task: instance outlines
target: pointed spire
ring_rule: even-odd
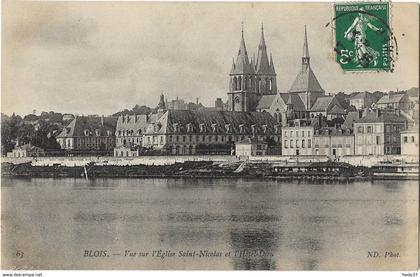
[[[309,65],[310,58],[309,53],[308,43],[307,39],[307,35],[306,24],[304,27],[304,43],[303,47],[302,64],[305,65]]]
[[[232,62],[231,73],[235,70],[235,63],[234,58],[232,58]]]
[[[269,63],[264,35],[264,28],[262,23],[261,28],[261,35],[260,42],[258,47],[258,51],[256,63],[256,68],[257,74],[272,74],[272,72],[270,72],[270,67]]]
[[[270,63],[269,67],[270,69],[270,73],[275,74],[276,74],[274,64],[272,57],[272,55],[270,52]]]
[[[239,49],[236,61],[235,67],[233,71],[231,71],[231,74],[252,74],[255,72],[254,71],[250,64],[247,51],[246,48],[244,36],[243,26],[243,22],[242,21],[241,36],[241,40]]]

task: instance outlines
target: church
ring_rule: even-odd
[[[264,27],[261,28],[261,36],[258,51],[257,60],[249,59],[248,53],[246,48],[243,29],[241,33],[241,40],[237,58],[233,62],[229,77],[228,105],[229,111],[254,112],[268,112],[283,126],[287,125],[287,120],[314,117],[321,114],[329,118],[341,117],[345,115],[345,110],[335,97],[326,95],[324,90],[321,86],[314,73],[310,63],[310,59],[306,25],[305,26],[304,33],[303,50],[301,61],[301,67],[297,75],[288,92],[279,93],[277,89],[277,76],[271,53],[269,60],[264,34]]]
[[[272,55],[268,60],[267,48],[264,36],[264,29],[262,25],[261,30],[261,35],[256,62],[252,57],[251,62],[246,48],[243,28],[241,32],[242,33],[240,45],[236,61],[233,59],[232,67],[229,76],[228,107],[230,111],[236,111],[245,112],[256,111],[256,108],[261,97],[265,95],[277,95],[276,73],[273,62]]]

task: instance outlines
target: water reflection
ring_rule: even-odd
[[[233,250],[232,255],[232,262],[234,269],[243,270],[265,270],[276,269],[276,262],[274,258],[274,254],[277,248],[278,236],[273,230],[258,229],[256,230],[235,230],[230,232],[231,244]]]
[[[11,266],[29,266],[33,268],[56,269],[63,268],[84,269],[253,269],[266,270],[371,269],[373,263],[364,258],[367,249],[392,249],[401,252],[400,264],[415,264],[417,260],[416,235],[418,216],[418,182],[379,181],[374,183],[356,182],[348,185],[329,183],[286,182],[282,180],[200,179],[100,179],[87,181],[83,179],[3,179],[2,181],[2,205],[1,209],[2,231],[7,235],[2,237],[2,248],[11,251],[2,251],[2,261]],[[114,258],[101,262],[83,258],[83,249],[107,249],[117,252],[129,249],[144,251],[159,249],[176,251],[183,250],[202,250],[230,252],[230,257],[206,259],[187,259],[144,260],[137,262]],[[25,260],[19,260],[9,253],[32,246],[33,254]],[[387,269],[388,263],[380,268]]]

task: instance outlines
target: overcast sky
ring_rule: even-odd
[[[130,108],[137,104],[155,107],[162,91],[169,100],[178,97],[194,102],[197,96],[204,105],[213,106],[216,97],[226,98],[228,87],[228,77],[233,57],[236,57],[240,41],[241,22],[243,21],[247,50],[250,55],[256,53],[260,35],[260,26],[263,21],[268,51],[272,53],[277,73],[278,90],[287,93],[300,67],[302,51],[304,23],[307,25],[312,67],[322,87],[329,93],[340,91],[387,90],[406,89],[418,85],[418,4],[392,3],[392,26],[399,45],[399,55],[395,73],[344,73],[335,61],[332,49],[332,29],[324,26],[333,16],[332,4],[294,3],[263,4],[241,3],[173,3],[51,2],[3,1],[2,112],[26,114],[33,110],[65,112],[84,114],[110,114],[125,108]]]

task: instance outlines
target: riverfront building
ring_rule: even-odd
[[[419,154],[419,129],[417,125],[406,130],[401,132],[401,153],[402,155],[415,156],[413,155],[418,156]]]
[[[115,135],[114,135],[117,119],[116,117],[82,116],[76,116],[69,125],[67,125],[57,137],[57,141],[60,145],[62,149],[66,150],[66,153],[72,155],[78,155],[101,154],[105,155],[111,153],[115,145]]]
[[[234,148],[234,144],[247,138],[251,138],[261,142],[267,142],[268,146],[280,144],[280,127],[272,116],[268,113],[248,112],[215,111],[167,110],[155,123],[149,124],[143,138],[143,147],[161,151],[162,154],[184,155],[201,154],[230,154]]]
[[[321,120],[317,119],[305,119],[296,119],[298,120],[291,121],[288,126],[282,128],[282,141],[283,139],[282,148],[282,155],[298,156],[303,155],[312,155],[313,140],[314,130],[318,127],[320,123],[322,124]]]
[[[252,156],[262,156],[267,154],[267,143],[259,141],[255,139],[248,138],[246,139],[235,143],[235,154],[238,158],[243,156],[247,157]]]
[[[368,113],[363,117],[354,122],[355,148],[355,155],[390,155],[401,154],[401,132],[406,130],[406,120],[403,118],[393,113],[386,113],[380,110],[375,110],[377,111]]]
[[[315,130],[313,138],[313,155],[328,156],[336,157],[354,155],[354,137],[353,133],[349,130],[343,130],[339,127],[338,129],[329,127],[330,128],[323,128],[319,130]]]

